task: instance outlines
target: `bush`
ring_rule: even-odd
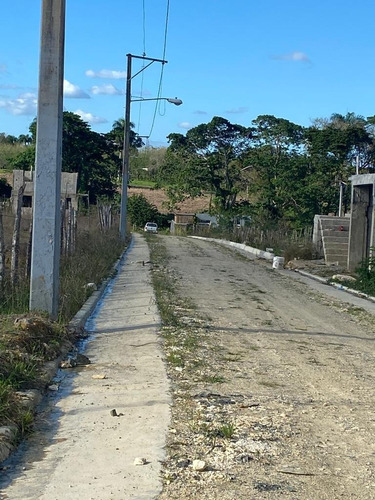
[[[0,197],[3,198],[9,198],[11,197],[12,187],[10,186],[5,178],[0,178]]]
[[[150,221],[154,222],[158,215],[158,211],[156,207],[147,200],[143,194],[136,194],[128,197],[128,208],[127,208],[130,220],[133,226],[140,228],[144,226],[146,222]]]

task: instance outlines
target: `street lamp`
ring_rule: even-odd
[[[165,60],[150,58],[142,56],[136,56],[131,54],[127,54],[127,69],[126,88],[125,111],[124,138],[123,151],[122,160],[123,158],[122,169],[122,187],[120,213],[120,237],[124,242],[126,237],[127,215],[127,190],[129,171],[130,136],[130,108],[131,102],[158,100],[165,100],[170,103],[178,106],[182,104],[182,100],[177,98],[165,98],[161,97],[155,98],[143,98],[131,99],[131,80],[154,62],[159,62],[163,64],[168,62]],[[131,66],[132,62],[132,58],[136,58],[151,61],[144,67],[132,76],[132,70]]]

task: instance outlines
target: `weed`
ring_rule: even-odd
[[[22,414],[19,425],[20,429],[21,436],[22,436],[31,431],[34,419],[33,414],[29,409]]]
[[[192,335],[192,334],[186,337],[183,342],[183,347],[190,351],[197,349],[198,345],[198,339],[196,335]]]
[[[35,380],[37,372],[36,363],[34,362],[20,360],[16,360],[10,364],[9,371],[6,377],[5,382],[11,386],[15,389],[19,389],[27,383]]]
[[[184,362],[182,358],[178,355],[174,353],[170,353],[167,357],[167,361],[171,364],[176,367],[182,367],[184,366]]]
[[[224,423],[224,424],[220,426],[218,430],[220,436],[227,439],[231,439],[235,433],[235,427],[233,423]]]
[[[259,381],[259,384],[264,386],[266,387],[273,388],[277,388],[282,386],[282,385],[276,382],[270,381],[266,381],[263,380]]]
[[[14,393],[12,391],[11,387],[5,381],[0,379],[0,423],[8,422],[11,420],[9,416],[13,414],[12,409],[14,406],[15,401],[14,397]]]
[[[219,375],[203,375],[202,377],[202,381],[208,383],[223,383],[227,380],[225,378]]]

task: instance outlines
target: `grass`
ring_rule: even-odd
[[[120,256],[125,247],[119,237],[116,225],[105,233],[100,231],[96,217],[92,215],[79,215],[77,223],[77,239],[75,253],[69,256],[61,256],[60,263],[60,282],[59,319],[61,323],[69,322],[86,300],[92,291],[87,288],[87,283],[94,283],[98,286],[110,273],[114,263]],[[10,257],[8,251],[7,258],[7,273],[4,280],[0,285],[0,314],[20,314],[28,312],[29,298],[29,280],[24,278],[25,274],[25,264],[26,248],[29,231],[30,218],[25,216],[22,221],[21,233],[19,279],[15,287],[11,285],[9,274]],[[13,215],[7,211],[3,217],[6,248],[10,249],[10,243],[13,228]]]
[[[220,384],[225,382],[226,380],[223,376],[217,375],[211,375],[207,374],[202,376],[202,380],[203,382],[212,383],[216,383]]]
[[[61,256],[59,317],[57,322],[48,321],[47,315],[28,313],[29,287],[28,279],[24,279],[25,252],[28,235],[28,226],[31,221],[24,218],[21,231],[20,264],[20,279],[15,287],[10,286],[7,275],[0,288],[0,426],[14,424],[18,430],[16,440],[31,429],[33,420],[33,413],[24,406],[17,392],[32,388],[39,389],[46,383],[42,381],[44,364],[58,357],[64,344],[75,339],[66,327],[68,323],[85,302],[91,292],[86,285],[93,282],[98,286],[110,275],[114,264],[124,250],[124,243],[120,240],[116,226],[104,233],[100,232],[96,218],[92,214],[78,217],[78,228],[75,253],[69,257]],[[7,212],[3,218],[6,241],[6,246],[9,250],[13,223],[13,215]],[[7,256],[7,267],[9,264],[9,256]]]
[[[220,436],[227,439],[231,439],[234,435],[236,430],[234,424],[232,423],[224,423],[224,424],[220,426],[218,430],[219,430]]]
[[[153,189],[156,187],[156,182],[148,180],[143,180],[135,179],[129,182],[130,187],[143,187]]]

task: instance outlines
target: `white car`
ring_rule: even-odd
[[[158,232],[158,227],[156,223],[151,222],[147,222],[144,227],[144,230],[145,232],[156,233]]]

